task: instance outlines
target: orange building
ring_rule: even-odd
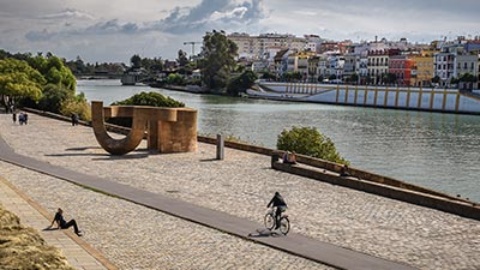
[[[389,58],[389,68],[388,73],[395,74],[397,84],[401,86],[410,86],[411,84],[412,75],[415,76],[414,68],[414,60],[412,59],[412,55],[394,55]]]

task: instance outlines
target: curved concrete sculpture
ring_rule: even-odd
[[[197,111],[189,108],[163,108],[140,106],[119,106],[103,107],[103,102],[96,101],[92,101],[92,124],[95,136],[100,145],[108,152],[114,155],[122,155],[134,150],[140,143],[147,134],[148,142],[148,149],[163,153],[184,152],[197,151]],[[132,126],[130,132],[125,138],[119,139],[112,138],[107,132],[104,122],[104,118],[114,118],[116,117],[125,117],[132,118]]]

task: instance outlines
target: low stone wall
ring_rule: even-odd
[[[338,175],[319,169],[281,163],[277,155],[272,155],[272,168],[286,172],[337,185],[350,188],[361,191],[410,203],[435,209],[465,217],[480,220],[480,206],[468,201],[454,200],[441,196],[437,196],[403,188],[356,178],[351,176],[347,177],[342,177]]]

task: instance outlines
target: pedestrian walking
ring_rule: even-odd
[[[71,117],[72,126],[74,126],[78,125],[79,121],[79,117],[78,114],[74,113],[73,114],[72,112]]]

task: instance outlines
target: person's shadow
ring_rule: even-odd
[[[44,231],[51,231],[58,230],[61,228],[55,227],[57,228],[47,227],[41,230]]]
[[[250,237],[254,238],[263,237],[275,237],[282,236],[282,234],[280,234],[273,230],[265,229],[267,228],[261,228],[263,229],[258,229],[257,228],[256,233],[251,233],[247,236]]]

